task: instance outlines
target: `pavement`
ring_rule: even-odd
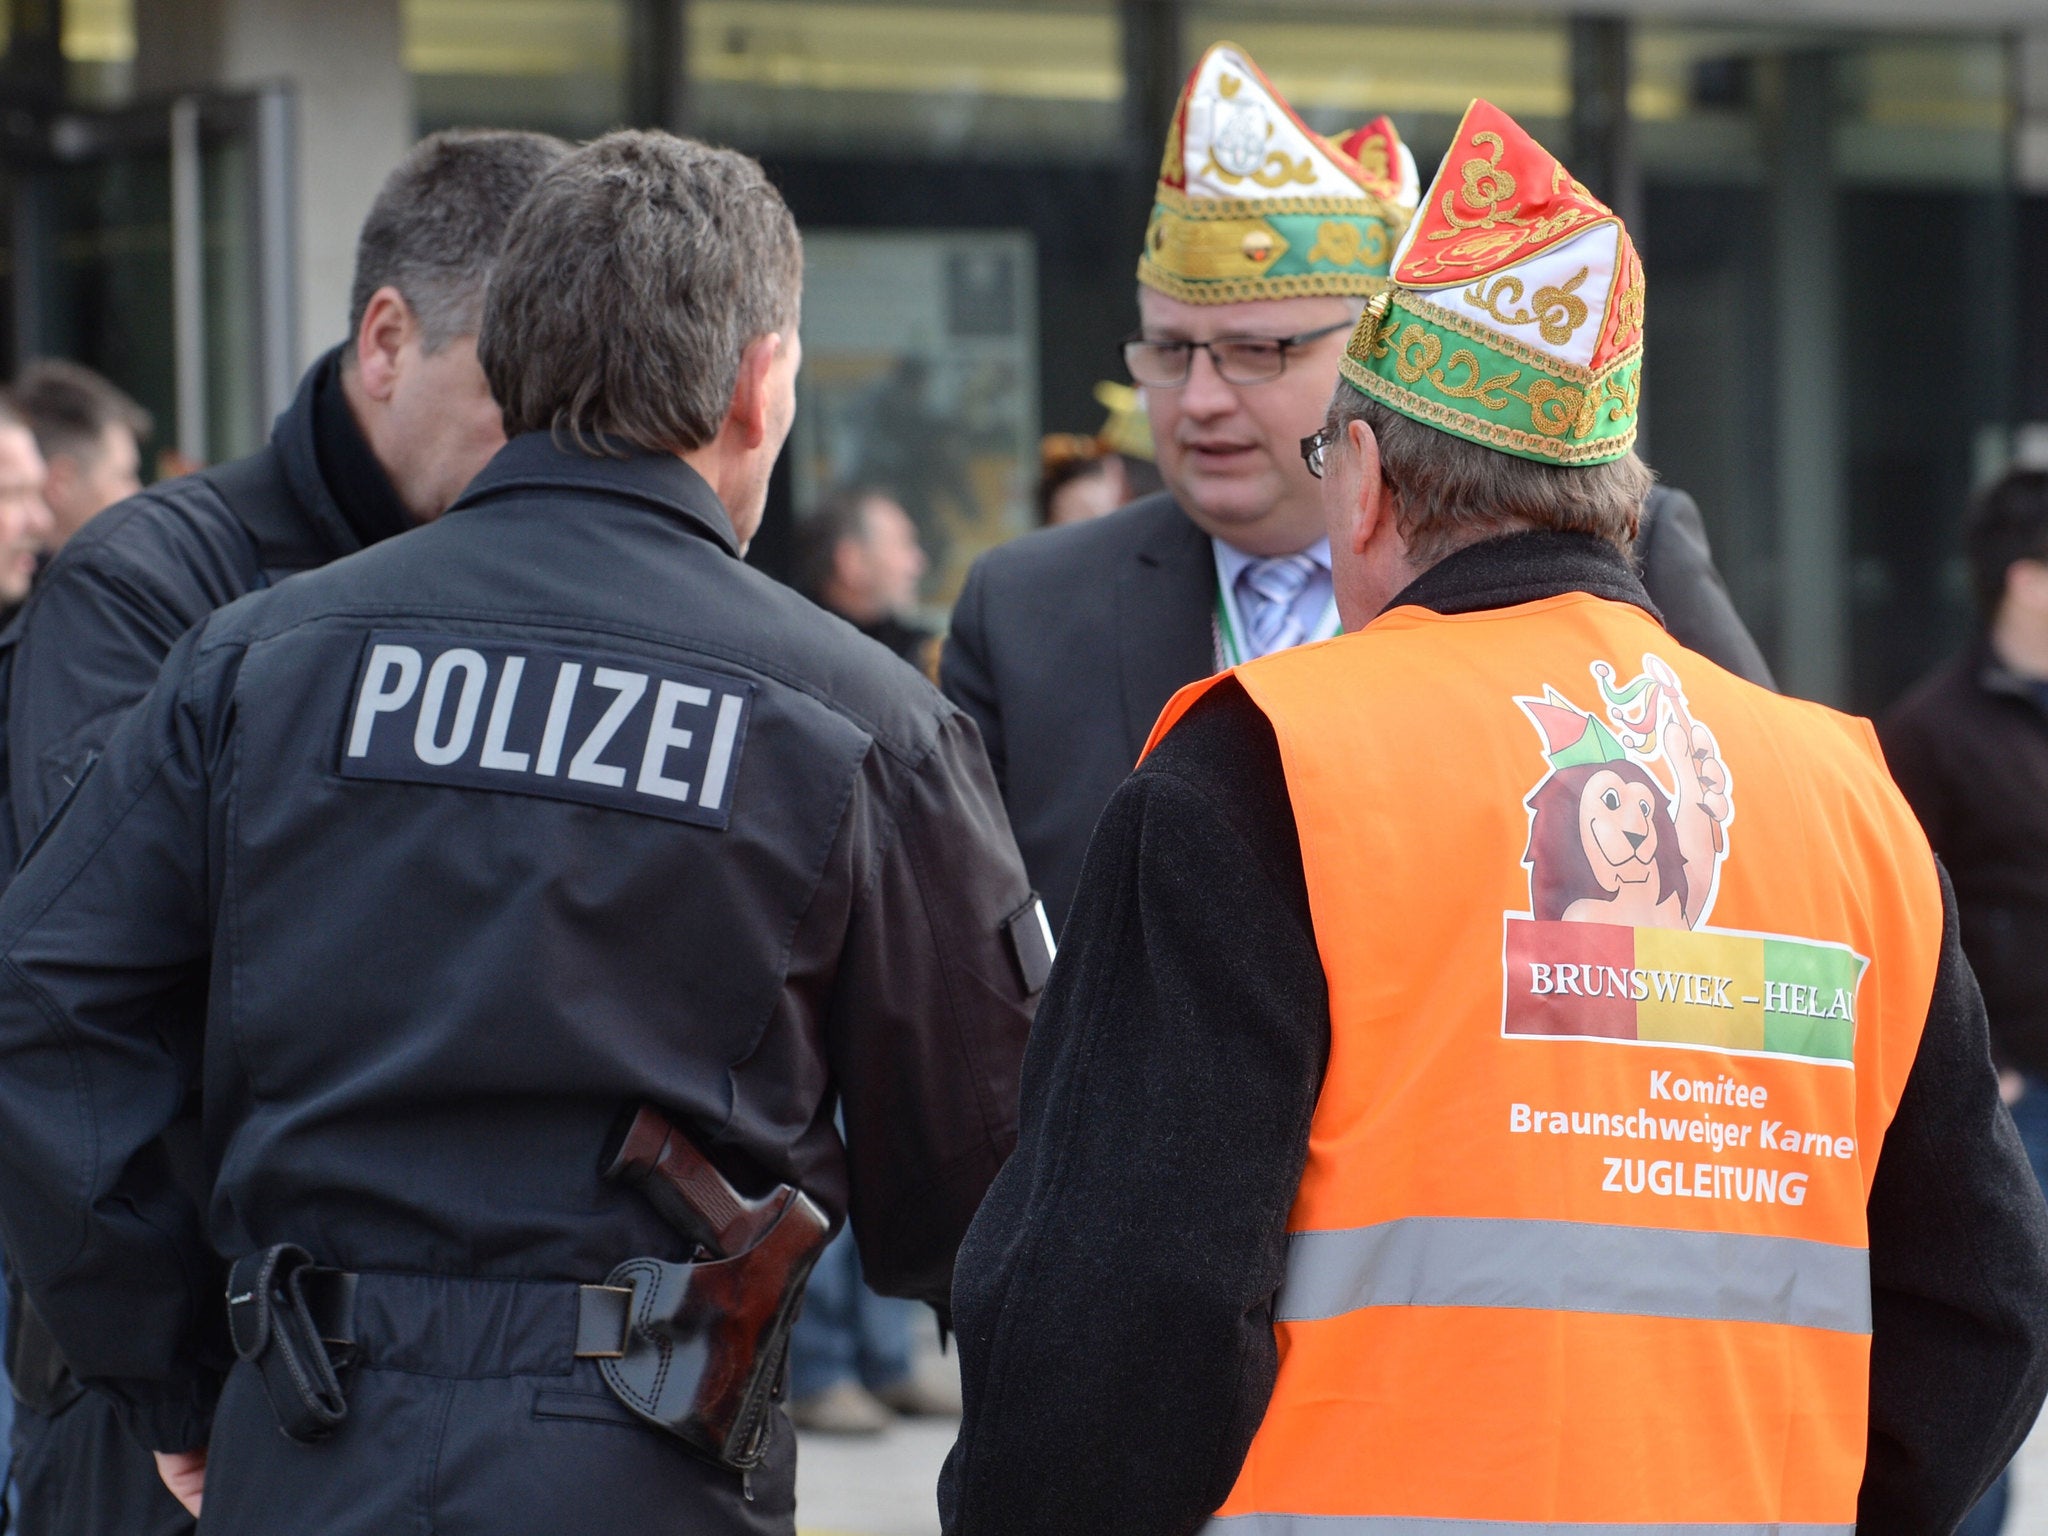
[[[797,1510],[799,1536],[938,1536],[935,1488],[940,1469],[957,1435],[958,1420],[950,1418],[900,1419],[880,1436],[799,1435]],[[957,1402],[958,1382],[957,1354],[939,1354],[932,1330],[918,1328],[915,1372],[930,1386],[949,1390]]]
[[[2048,1414],[2044,1414],[2016,1460],[2014,1474],[2015,1496],[2006,1525],[2006,1536],[2048,1536]]]
[[[957,1423],[949,1420],[903,1420],[878,1438],[803,1434],[799,1438],[798,1483],[798,1536],[938,1536],[935,1489],[939,1471],[957,1433]]]
[[[798,1536],[938,1536],[934,1490],[939,1470],[955,1436],[957,1425],[950,1420],[901,1420],[882,1436],[863,1438],[801,1435],[798,1468]],[[2044,1418],[2017,1459],[2015,1499],[2004,1536],[2048,1536],[2048,1415]],[[951,1357],[942,1365],[920,1362],[920,1369],[946,1369]]]

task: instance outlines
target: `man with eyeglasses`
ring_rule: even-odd
[[[1165,491],[1090,523],[1031,534],[981,557],[967,576],[941,662],[942,689],[979,724],[1028,870],[1056,927],[1064,920],[1097,817],[1136,759],[1155,718],[1177,688],[1217,670],[1338,632],[1317,483],[1300,452],[1300,438],[1320,420],[1365,299],[1385,288],[1389,262],[1418,201],[1414,160],[1385,117],[1334,142],[1309,130],[1240,47],[1222,42],[1206,52],[1184,87],[1172,125],[1137,277],[1141,327],[1123,348],[1132,380],[1144,388]],[[1649,588],[1679,636],[1738,673],[1768,683],[1768,674],[1714,572],[1691,499],[1662,489],[1652,492],[1637,553]]]
[[[941,687],[980,724],[1026,864],[1056,926],[1064,917],[1096,817],[1137,756],[1158,711],[1180,686],[1226,665],[1336,633],[1337,621],[1316,484],[1297,455],[1300,434],[1319,419],[1364,299],[1384,286],[1389,257],[1416,204],[1414,160],[1384,117],[1336,142],[1310,131],[1239,47],[1215,45],[1194,68],[1177,105],[1138,273],[1141,328],[1125,345],[1126,368],[1145,392],[1164,491],[1098,520],[1029,536],[982,557],[968,575],[941,663]]]

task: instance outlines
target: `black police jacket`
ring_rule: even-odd
[[[0,789],[0,866],[9,871],[105,743],[115,724],[150,689],[172,644],[216,608],[287,575],[327,563],[405,525],[401,507],[340,396],[338,346],[310,367],[264,447],[243,460],[150,487],[98,515],[68,541],[39,579],[29,603],[0,636]],[[192,1523],[167,1495],[147,1454],[118,1428],[101,1422],[112,1406],[81,1391],[11,1277],[7,1364],[18,1399],[41,1415],[65,1414],[60,1443],[18,1445],[18,1488],[23,1528],[60,1530],[189,1531]],[[162,1143],[187,1187],[204,1187],[197,1129],[188,1117]],[[18,1438],[55,1434],[55,1420],[20,1419]]]
[[[728,520],[702,479],[673,457],[584,458],[534,434],[509,444],[442,521],[232,605],[184,640],[0,901],[0,1225],[9,1255],[79,1375],[116,1395],[145,1443],[168,1450],[201,1444],[217,1386],[218,1260],[287,1240],[342,1268],[596,1281],[628,1255],[685,1256],[687,1246],[638,1194],[598,1179],[601,1143],[624,1105],[651,1100],[693,1133],[738,1182],[791,1181],[854,1220],[871,1284],[944,1307],[958,1238],[1014,1139],[1017,1075],[1031,1004],[1005,923],[1033,906],[974,727],[907,666],[740,561]],[[163,1168],[155,1143],[193,1082],[201,1083],[212,1199],[202,1216]]]
[[[269,444],[243,461],[150,487],[93,518],[58,552],[7,638],[14,644],[5,715],[8,795],[15,849],[26,847],[106,740],[119,717],[148,691],[173,643],[217,608],[295,571],[316,567],[363,548],[365,538],[344,512],[322,472],[314,407],[321,379],[338,366],[338,347],[309,369],[292,404],[277,417]]]

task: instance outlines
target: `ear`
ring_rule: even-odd
[[[769,385],[769,377],[788,342],[781,334],[769,333],[752,339],[743,352],[739,372],[727,418],[727,426],[737,434],[741,446],[749,450],[757,448],[767,441],[774,427],[774,403]]]
[[[1345,508],[1349,526],[1344,532],[1347,544],[1354,553],[1362,555],[1377,534],[1392,522],[1393,513],[1392,498],[1384,478],[1376,436],[1369,425],[1360,419],[1346,423],[1346,437],[1356,459],[1357,480],[1351,491],[1349,507]]]
[[[400,354],[420,338],[420,325],[404,296],[394,287],[388,285],[375,291],[367,304],[355,338],[354,358],[359,382],[366,396],[381,403],[388,403],[395,393],[400,369]]]

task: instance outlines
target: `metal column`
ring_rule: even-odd
[[[1788,692],[1836,705],[1846,702],[1850,680],[1848,645],[1846,460],[1840,400],[1840,302],[1837,263],[1836,185],[1832,162],[1834,60],[1817,50],[1784,57],[1770,189],[1774,294],[1779,643],[1776,671]]]
[[[630,0],[628,11],[627,103],[630,121],[684,135],[689,131],[688,0]]]
[[[1607,203],[1633,232],[1641,229],[1641,176],[1634,149],[1632,122],[1629,110],[1631,23],[1626,17],[1572,17],[1570,24],[1571,117],[1568,170],[1598,197]]]
[[[264,427],[291,402],[298,380],[300,291],[297,241],[298,217],[295,96],[290,86],[278,85],[260,90],[254,103],[253,156],[256,184],[254,231],[260,334],[261,397],[264,407]]]
[[[169,137],[174,373],[178,450],[195,463],[211,460],[207,389],[207,330],[205,320],[205,233],[200,101],[187,96],[174,102],[170,110]]]
[[[1185,75],[1181,6],[1178,0],[1120,0],[1119,12],[1125,85],[1123,100],[1123,211],[1120,217],[1129,249],[1139,249],[1150,217],[1160,155]]]

